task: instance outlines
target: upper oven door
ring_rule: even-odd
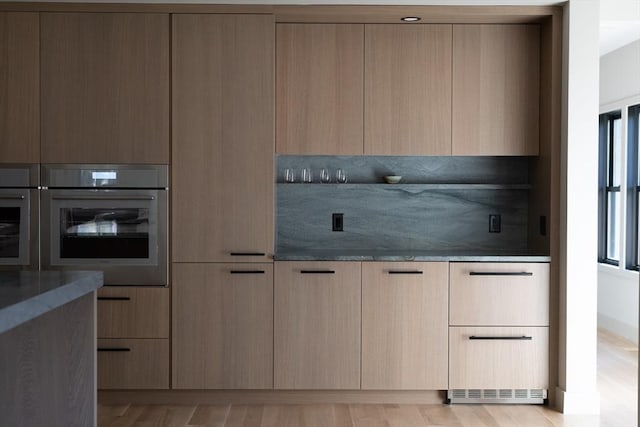
[[[31,236],[31,219],[30,192],[34,190],[24,189],[0,189],[0,266],[10,266],[23,267],[28,266],[33,262],[37,262],[37,257],[33,261],[30,247],[30,241],[37,236]]]
[[[42,250],[43,268],[63,268],[67,267],[104,270],[106,284],[166,285],[167,279],[167,229],[167,213],[166,190],[81,190],[55,189],[43,191]]]

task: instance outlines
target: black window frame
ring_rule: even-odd
[[[598,197],[598,262],[612,265],[619,266],[621,261],[609,258],[607,252],[608,242],[608,195],[611,193],[617,193],[621,194],[621,185],[616,186],[612,185],[614,182],[614,163],[615,155],[609,155],[609,153],[614,153],[614,124],[615,120],[622,119],[622,110],[618,110],[605,113],[599,115],[599,148]],[[624,149],[621,145],[620,150]]]
[[[640,204],[640,180],[638,168],[640,167],[640,139],[639,135],[640,121],[640,104],[628,107],[627,124],[627,197],[626,220],[626,269],[631,270],[640,271],[640,266],[638,262],[639,252],[638,237],[638,223]]]

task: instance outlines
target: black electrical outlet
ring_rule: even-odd
[[[540,216],[539,227],[539,231],[541,236],[546,236],[547,232],[547,225],[546,216]]]
[[[342,232],[343,230],[343,213],[333,213],[332,216],[332,231],[337,231]]]
[[[492,233],[500,233],[501,231],[501,215],[496,214],[493,214],[489,215],[489,232]]]

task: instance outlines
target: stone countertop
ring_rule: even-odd
[[[440,252],[400,251],[321,251],[301,250],[295,252],[291,251],[283,252],[279,252],[274,255],[274,260],[279,261],[442,261],[465,262],[550,262],[551,256],[531,254],[494,254],[444,253]]]
[[[0,272],[0,334],[68,303],[100,288],[103,284],[103,273],[95,271],[18,271],[14,272]]]

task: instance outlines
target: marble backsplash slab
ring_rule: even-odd
[[[333,250],[337,252],[362,249],[374,250],[408,250],[473,252],[522,253],[527,250],[527,224],[528,190],[494,189],[432,189],[417,185],[303,184],[277,184],[277,252],[290,252],[316,250]],[[501,233],[489,233],[489,214],[501,214]],[[342,213],[344,217],[344,232],[332,232],[332,213]]]
[[[525,253],[527,249],[528,193],[528,157],[491,157],[323,156],[277,156],[277,253],[316,251],[345,252],[363,250],[394,251],[437,251],[463,253]],[[313,184],[282,183],[285,168],[295,169],[299,180],[301,168],[310,168],[314,175]],[[344,169],[348,177],[348,184],[319,184],[319,173],[321,168],[328,168],[333,177],[336,169]],[[343,213],[344,232],[332,232],[332,213]],[[489,233],[489,215],[501,215],[501,233]],[[383,176],[390,174],[403,175],[402,183],[398,185],[382,184]]]

